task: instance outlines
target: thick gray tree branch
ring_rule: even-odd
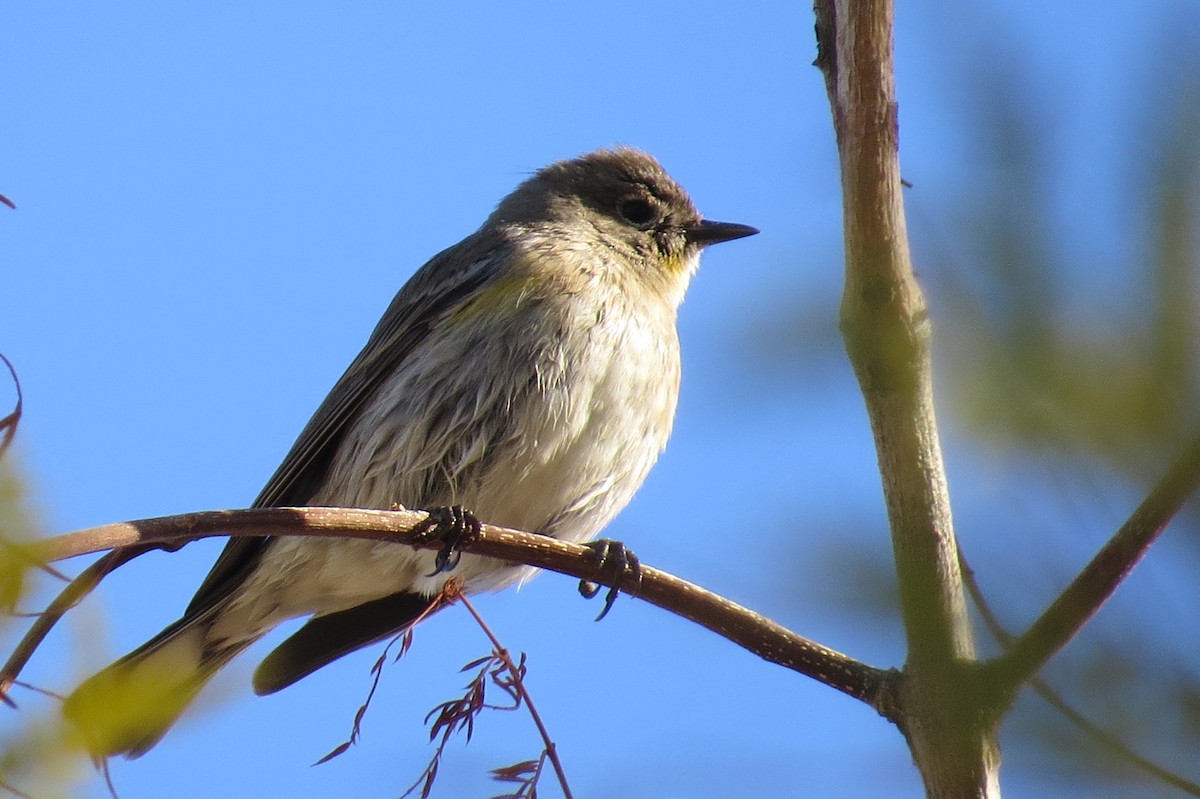
[[[109,571],[129,559],[121,555],[156,548],[175,548],[197,538],[228,535],[280,535],[339,536],[391,541],[404,546],[415,525],[427,518],[425,512],[364,510],[329,508],[271,508],[204,512],[105,525],[40,541],[23,550],[19,557],[47,562],[108,550],[113,562],[80,575],[85,584],[70,586],[55,604],[60,616]],[[812,677],[866,703],[888,718],[894,717],[896,672],[874,668],[805,638],[736,603],[657,569],[642,565],[640,581],[624,580],[624,591],[703,626],[767,660]],[[612,585],[613,572],[598,567],[591,549],[539,535],[484,524],[479,539],[464,544],[463,551],[529,564],[605,585]],[[0,674],[0,694],[12,683],[41,639],[26,637]],[[56,619],[51,615],[38,628],[42,638]],[[408,544],[437,549],[439,541]]]

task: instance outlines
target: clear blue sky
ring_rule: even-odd
[[[473,230],[503,195],[534,168],[600,146],[625,142],[652,151],[687,188],[706,216],[758,226],[763,235],[711,250],[680,314],[686,373],[674,439],[643,491],[608,531],[653,564],[746,603],[809,636],[881,666],[902,661],[900,626],[838,613],[836,589],[855,576],[825,565],[828,535],[857,535],[864,547],[888,548],[869,431],[848,367],[840,363],[765,369],[758,332],[765,318],[804,311],[832,336],[840,287],[840,196],[824,84],[815,68],[809,3],[608,3],[601,5],[365,3],[3,4],[0,9],[0,188],[20,209],[0,209],[0,347],[20,371],[27,408],[16,453],[43,534],[125,519],[247,505],[368,334],[397,287],[430,256]],[[922,790],[899,734],[865,707],[638,602],[624,599],[601,625],[567,579],[548,575],[478,603],[508,647],[529,653],[531,688],[581,797],[918,796]],[[190,716],[145,758],[112,768],[121,797],[395,796],[419,773],[429,754],[421,718],[465,682],[456,669],[488,648],[463,614],[448,613],[421,629],[411,655],[387,670],[358,747],[325,766],[308,766],[343,739],[368,686],[374,651],[359,652],[275,697],[253,698],[247,676],[269,642],[235,662],[204,696],[208,710]],[[1093,197],[1132,83],[1122,58],[1151,40],[1177,3],[985,3],[972,15],[937,3],[901,4],[898,38],[904,175],[928,196],[960,190],[966,149],[952,122],[963,88],[945,60],[983,40],[1056,76],[1044,89],[1077,137],[1065,206]],[[143,559],[114,577],[58,631],[25,676],[59,691],[147,638],[180,612],[220,546],[214,541]],[[524,715],[487,715],[470,746],[451,748],[435,796],[491,796],[486,770],[537,755],[539,742]],[[949,430],[953,487],[984,508],[1004,503],[976,449]],[[1073,234],[1084,243],[1111,235],[1120,200],[1098,198]],[[1130,508],[1127,496],[1079,512],[1100,536]],[[0,712],[3,732],[48,706],[24,696],[22,715]],[[1010,775],[1014,795],[1047,789],[1026,771]],[[103,796],[103,786],[81,766],[79,795]]]

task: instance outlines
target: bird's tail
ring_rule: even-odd
[[[195,616],[186,616],[165,629],[151,640],[82,683],[64,702],[63,714],[80,736],[84,745],[96,758],[122,754],[131,758],[144,754],[162,738],[204,686],[222,666],[253,642],[254,638],[214,646],[207,635],[220,605]]]

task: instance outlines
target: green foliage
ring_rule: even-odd
[[[36,526],[25,502],[23,483],[14,472],[8,460],[0,457],[0,611],[11,613],[18,607],[18,603],[25,591],[29,569],[33,563],[23,546],[35,537]]]
[[[1200,106],[1197,102],[1200,73],[1190,66],[1189,79],[1146,101],[1156,109],[1128,165],[1106,164],[1101,168],[1114,175],[1142,175],[1143,181],[1127,186],[1122,204],[1138,216],[1121,220],[1127,231],[1142,231],[1126,261],[1113,253],[1113,263],[1077,263],[1061,240],[1054,187],[1046,183],[1054,156],[1045,121],[1012,78],[985,83],[974,129],[984,134],[983,177],[953,225],[958,241],[945,243],[934,275],[939,342],[951,362],[952,388],[971,430],[993,445],[1070,455],[1091,467],[1101,463],[1139,481],[1156,479],[1182,438],[1196,433],[1200,400],[1200,214]],[[1099,272],[1123,277],[1114,291],[1096,290],[1104,281]],[[1092,211],[1084,205],[1071,210],[1085,219]]]
[[[80,762],[78,750],[64,733],[55,713],[42,718],[26,705],[23,688],[6,687],[5,695],[14,706],[2,708],[3,712],[19,720],[19,731],[0,740],[0,793],[19,786],[21,791],[40,796],[62,795],[66,787],[78,778]],[[32,600],[30,594],[39,568],[27,545],[40,534],[40,527],[30,507],[25,481],[14,466],[10,450],[0,454],[0,633],[13,634],[28,626],[27,619],[13,616]]]

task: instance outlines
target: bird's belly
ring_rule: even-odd
[[[486,523],[550,535],[577,543],[593,538],[631,498],[657,456],[666,433],[608,417],[611,405],[603,403],[572,436],[563,437],[557,430],[553,447],[528,446],[516,449],[482,479],[461,487],[458,492],[425,505],[461,504]],[[390,543],[350,539],[289,537],[275,540],[265,556],[271,561],[255,573],[276,584],[255,589],[249,594],[271,603],[250,615],[286,618],[304,614],[333,612],[400,591],[413,591],[433,596],[451,576],[464,581],[468,592],[496,590],[533,575],[533,568],[465,553],[451,574],[433,574],[435,552]],[[638,430],[637,434],[613,434],[618,430]],[[637,413],[639,409],[627,407],[621,413]]]

